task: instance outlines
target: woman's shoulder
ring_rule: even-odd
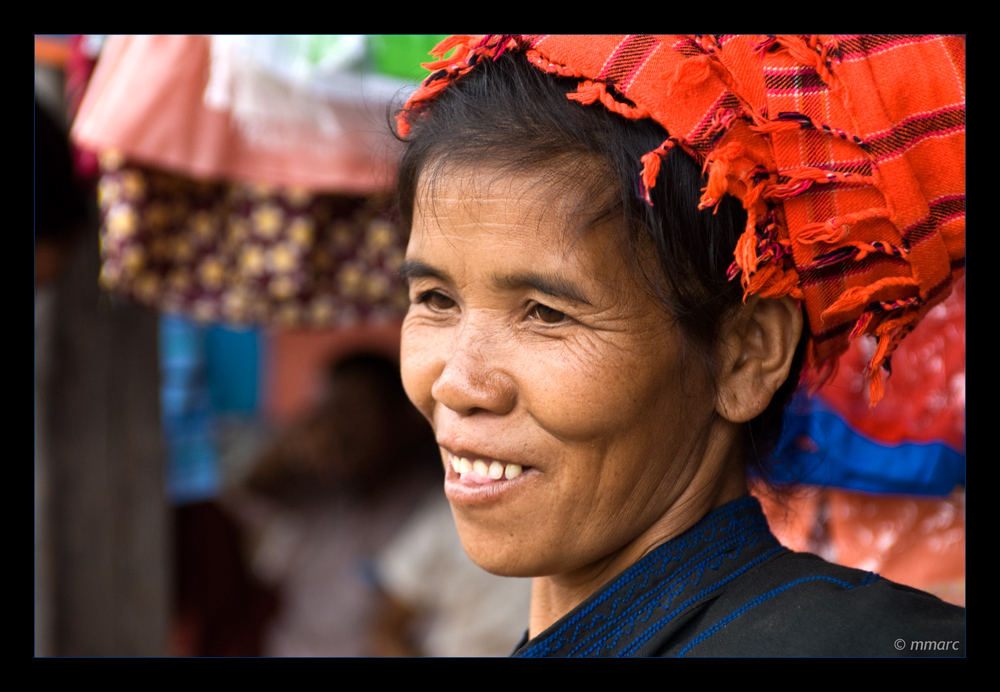
[[[737,578],[690,622],[693,634],[679,650],[669,645],[660,655],[711,656],[812,656],[879,657],[910,656],[965,656],[965,609],[942,601],[933,595],[887,580],[873,573],[832,564],[814,555],[784,550]]]
[[[744,498],[714,511],[686,532],[654,550],[537,637],[519,647],[515,656],[547,656],[701,656],[734,657],[769,656],[861,657],[965,655],[965,610],[917,590],[888,581],[873,573],[832,564],[816,556],[787,550],[772,534],[756,499]]]

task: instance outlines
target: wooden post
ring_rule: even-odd
[[[48,545],[51,562],[52,602],[52,654],[59,656],[157,656],[167,654],[171,576],[168,505],[164,489],[163,449],[160,423],[156,312],[131,303],[119,302],[98,287],[99,260],[95,232],[80,240],[68,265],[55,286],[54,318],[48,390],[42,400],[47,453]]]

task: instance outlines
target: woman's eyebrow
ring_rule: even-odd
[[[522,290],[526,288],[530,288],[553,297],[565,299],[590,306],[593,306],[579,287],[559,276],[530,273],[520,273],[509,275],[494,275],[494,283],[505,290]]]
[[[399,268],[398,273],[399,278],[405,283],[414,278],[435,278],[442,281],[449,282],[451,281],[447,273],[424,262],[417,260],[407,259],[402,262]]]

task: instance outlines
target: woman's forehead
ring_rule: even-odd
[[[436,175],[422,177],[418,186],[411,236],[411,248],[437,240],[462,245],[473,242],[496,253],[512,252],[527,246],[547,249],[547,255],[573,255],[580,244],[592,244],[594,235],[610,235],[609,229],[593,228],[594,206],[574,185],[560,185],[543,171],[502,175],[486,168],[453,167],[438,170]]]
[[[595,214],[596,204],[584,191],[580,183],[563,175],[561,170],[545,169],[513,173],[482,167],[456,166],[433,167],[418,182],[414,221],[426,222],[435,219],[443,223],[460,219],[470,222],[517,225],[544,223],[555,228],[561,226],[567,230],[585,223]]]

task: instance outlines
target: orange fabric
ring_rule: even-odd
[[[44,64],[59,68],[64,68],[67,62],[69,55],[69,47],[65,40],[43,36],[35,36],[34,42],[35,46],[35,61]]]
[[[711,207],[727,192],[741,200],[751,220],[738,247],[731,275],[739,275],[747,293],[802,298],[811,331],[810,362],[825,373],[854,338],[867,333],[879,341],[868,367],[873,403],[882,395],[881,372],[901,338],[948,293],[965,266],[965,41],[955,36],[735,36],[721,35],[503,36],[453,37],[436,48],[435,70],[397,119],[403,136],[430,100],[481,61],[511,50],[523,50],[538,69],[585,80],[570,98],[587,104],[599,100],[628,118],[652,117],[669,132],[671,142],[642,157],[640,179],[647,189],[655,185],[661,157],[676,143],[704,163],[708,180],[700,206]]]
[[[916,329],[900,344],[893,357],[893,375],[885,381],[886,394],[879,406],[869,408],[863,385],[863,374],[872,354],[868,343],[857,342],[839,359],[837,372],[818,393],[824,405],[867,439],[889,446],[911,443],[942,443],[964,454],[966,450],[966,317],[965,292],[966,277],[956,281],[953,293],[927,315]]]

